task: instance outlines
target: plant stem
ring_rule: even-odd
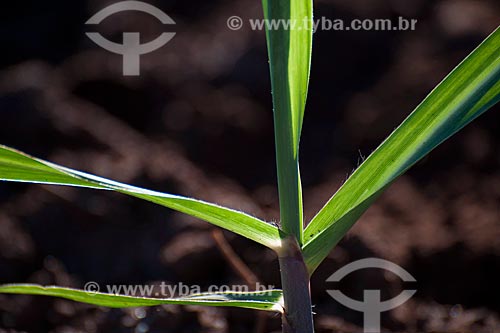
[[[299,247],[295,237],[291,236],[283,240],[283,251],[279,256],[279,261],[281,274],[281,278],[285,307],[285,311],[282,322],[283,329],[283,333],[314,333],[309,281],[309,275]]]
[[[283,316],[283,333],[313,333],[313,325],[309,284],[309,275],[302,254],[301,248],[303,240],[303,218],[302,193],[299,164],[299,145],[308,87],[312,47],[312,24],[304,29],[292,29],[284,27],[277,29],[266,29],[273,99],[273,107],[277,171],[281,229],[287,236],[282,241],[279,257],[285,312]],[[262,0],[265,20],[312,23],[312,0]]]

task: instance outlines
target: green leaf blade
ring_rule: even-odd
[[[210,203],[190,198],[148,190],[124,184],[82,172],[67,168],[29,156],[23,153],[8,147],[0,146],[0,180],[7,181],[36,183],[83,187],[98,189],[111,190],[152,202],[198,218],[246,237],[277,251],[281,245],[281,235],[279,230],[272,225],[242,212],[223,207]]]
[[[302,194],[299,165],[299,145],[308,88],[311,61],[312,39],[312,0],[295,0],[287,1],[263,0],[264,15],[267,22],[275,24],[274,28],[266,27],[274,110],[275,137],[279,194],[280,200],[281,224],[285,233],[293,235],[302,243],[303,217]]]
[[[500,99],[500,30],[497,29],[438,85],[396,130],[368,157],[310,222],[304,233],[305,244],[303,250],[310,272],[314,271],[331,250],[370,205],[393,181],[440,144],[486,111]]]
[[[115,308],[142,307],[154,306],[166,304],[191,305],[216,306],[236,307],[267,311],[279,312],[283,312],[282,301],[282,294],[281,290],[271,290],[252,292],[231,292],[209,293],[195,294],[177,298],[156,298],[140,297],[93,292],[70,288],[54,286],[44,286],[32,284],[8,284],[6,285],[0,285],[0,293],[9,294],[38,295],[56,297],[93,305]]]

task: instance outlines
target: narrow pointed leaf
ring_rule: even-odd
[[[312,0],[263,0],[264,15],[268,24],[266,31],[270,66],[273,100],[278,181],[280,202],[281,224],[284,231],[288,234],[293,234],[301,244],[302,240],[303,219],[302,204],[302,194],[298,158],[299,145],[308,87],[312,44]]]
[[[150,298],[111,294],[98,292],[90,292],[77,289],[54,286],[45,286],[30,284],[10,284],[6,285],[0,285],[0,293],[9,294],[38,295],[57,297],[88,304],[107,307],[116,308],[141,307],[154,306],[166,304],[191,305],[218,306],[236,307],[267,311],[282,312],[282,294],[281,290],[270,290],[255,292],[231,292],[209,293],[195,294],[183,297],[175,298]]]
[[[497,29],[435,88],[413,112],[359,167],[313,219],[304,231],[305,246],[304,253],[310,273],[314,270],[369,206],[395,179],[444,141],[487,110],[500,100],[500,30]]]
[[[0,180],[84,187],[99,189],[111,190],[146,200],[178,211],[198,218],[246,237],[275,250],[281,245],[280,233],[277,228],[261,220],[241,212],[202,201],[190,198],[148,190],[120,183],[64,167],[32,157],[8,147],[0,146]]]

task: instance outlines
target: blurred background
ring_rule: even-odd
[[[274,152],[271,93],[264,32],[250,30],[247,24],[239,31],[227,29],[226,20],[234,14],[246,19],[262,17],[260,0],[148,1],[174,18],[176,37],[161,49],[141,57],[141,77],[122,77],[122,57],[99,48],[84,33],[96,30],[109,39],[120,43],[123,31],[140,31],[143,42],[155,39],[166,28],[148,14],[133,12],[114,14],[97,27],[86,27],[84,21],[114,1],[20,1],[1,5],[0,106],[2,126],[0,142],[57,163],[148,188],[197,197],[240,209],[273,222],[279,218]],[[398,277],[375,270],[353,274],[338,285],[324,282],[329,275],[354,260],[370,257],[386,258],[406,268],[417,280],[417,294],[406,304],[382,315],[382,325],[390,332],[500,332],[500,109],[498,105],[432,153],[396,182],[370,209],[321,266],[311,282],[317,332],[360,332],[363,315],[339,305],[325,291],[337,287],[350,297],[362,299],[363,289],[381,289],[385,298],[391,298],[407,287]],[[310,88],[301,144],[301,161],[306,220],[311,218],[357,165],[388,135],[453,67],[500,24],[500,2],[480,0],[324,0],[315,2],[315,17],[351,19],[404,17],[418,19],[416,31],[319,31],[315,34]],[[81,287],[90,280],[103,284],[151,284],[159,281],[200,285],[244,283],[249,279],[233,269],[225,249],[230,245],[262,284],[280,286],[277,259],[271,251],[231,233],[215,234],[213,226],[154,205],[116,194],[82,189],[0,183],[0,283],[25,282]],[[0,332],[268,332],[280,330],[279,316],[240,309],[166,306],[146,309],[110,310],[52,298],[0,295]]]

